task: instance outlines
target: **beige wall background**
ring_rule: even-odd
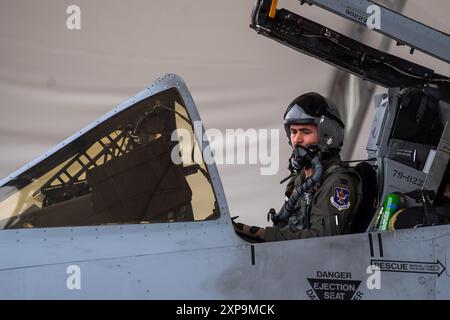
[[[16,170],[148,85],[156,78],[167,73],[176,73],[185,80],[197,105],[206,129],[280,129],[279,169],[276,175],[262,177],[259,165],[220,165],[219,169],[231,213],[240,216],[239,220],[250,224],[267,225],[266,213],[270,207],[279,208],[282,204],[284,186],[278,182],[288,174],[287,161],[290,154],[281,123],[283,113],[288,103],[301,93],[314,91],[327,95],[336,84],[333,80],[335,68],[258,35],[248,27],[254,0],[198,0],[194,1],[176,0],[94,0],[67,1],[63,0],[0,0],[0,176],[3,177]],[[403,13],[442,31],[450,34],[450,2],[446,0],[407,0]],[[279,0],[279,6],[297,12],[345,34],[354,28],[351,23],[319,8],[299,5],[297,0]],[[411,57],[408,48],[392,46],[390,51],[448,75],[450,71],[449,65],[417,52]],[[350,158],[363,158],[371,114],[370,109],[364,119],[351,119],[347,124],[366,120]],[[66,26],[66,8],[73,3],[81,7],[81,30],[68,30]],[[381,37],[372,32],[359,40],[376,47]],[[349,88],[345,105],[358,106],[358,99]]]

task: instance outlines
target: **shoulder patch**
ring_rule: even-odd
[[[331,204],[339,210],[339,211],[344,210],[350,208],[351,205],[350,200],[350,193],[349,189],[340,187],[336,187],[334,190],[334,194],[330,199]]]

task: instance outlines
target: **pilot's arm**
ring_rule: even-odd
[[[266,227],[264,237],[265,241],[276,241],[315,237],[343,234],[348,233],[349,221],[356,212],[360,200],[360,196],[357,192],[358,181],[351,174],[333,174],[326,179],[314,195],[311,203],[309,228],[297,230],[288,226],[282,227]]]

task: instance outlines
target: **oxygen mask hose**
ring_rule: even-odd
[[[288,217],[291,215],[295,206],[295,205],[304,192],[310,189],[315,185],[319,183],[321,178],[323,174],[323,166],[319,159],[318,154],[311,162],[312,167],[314,172],[312,176],[307,178],[303,184],[298,187],[296,187],[286,203],[285,202],[284,210]]]
[[[310,167],[313,169],[313,173],[311,177],[306,178],[305,182],[299,186],[294,189],[290,197],[285,203],[284,208],[280,213],[274,214],[272,219],[274,223],[281,221],[287,220],[291,215],[297,202],[304,193],[315,185],[319,183],[324,171],[323,168],[318,151],[314,151],[314,156],[310,162],[306,167]]]

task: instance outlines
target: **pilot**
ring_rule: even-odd
[[[362,188],[360,176],[351,168],[341,162],[340,151],[343,144],[344,126],[337,108],[331,101],[316,93],[307,93],[300,96],[290,103],[284,115],[284,125],[289,143],[294,148],[290,161],[291,178],[287,185],[285,193],[285,203],[277,213],[273,208],[269,213],[272,219],[273,226],[264,228],[253,227],[240,223],[234,223],[235,230],[244,237],[257,241],[275,241],[335,235],[350,233],[353,221],[362,198]]]

